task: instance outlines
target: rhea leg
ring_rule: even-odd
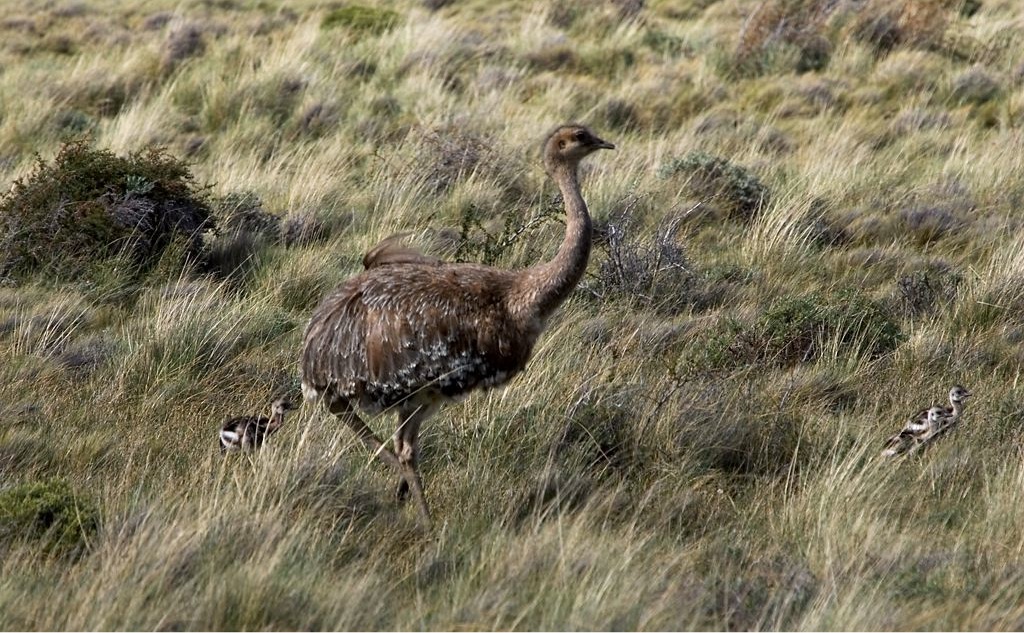
[[[399,411],[399,425],[394,435],[395,449],[401,476],[397,492],[400,502],[411,491],[424,524],[430,527],[431,521],[429,509],[426,502],[421,479],[418,470],[418,435],[421,423],[432,415],[435,410],[435,406],[427,405],[413,406],[402,407]]]
[[[378,457],[401,474],[402,468],[397,456],[382,443],[373,432],[357,415],[350,405],[342,399],[334,398],[329,401],[328,408],[331,413],[340,418],[352,429],[367,448],[371,454]]]

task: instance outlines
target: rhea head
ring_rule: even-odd
[[[272,409],[272,415],[279,417],[284,415],[285,411],[297,408],[286,398],[277,398],[272,404],[271,411]]]
[[[598,137],[587,127],[577,124],[569,124],[560,126],[550,133],[544,146],[544,153],[543,157],[545,168],[549,173],[554,173],[559,166],[566,166],[574,168],[582,158],[600,149],[615,149],[615,145]]]
[[[951,388],[949,394],[949,398],[952,403],[961,403],[971,396],[971,392],[962,386],[956,385]]]

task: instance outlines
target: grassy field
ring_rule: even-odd
[[[40,246],[5,222],[0,313],[0,623],[3,629],[1020,629],[1024,624],[1024,260],[1024,9],[1017,0],[621,0],[547,1],[425,0],[367,4],[225,0],[32,0],[0,6],[0,192],[35,182],[60,209],[68,201],[52,162],[66,141],[123,158],[159,145],[190,165],[193,192],[220,229],[204,233],[197,261],[184,256],[180,239],[139,267],[95,249],[57,248],[79,222]],[[539,164],[545,131],[566,121],[582,121],[619,147],[586,161],[582,186],[599,230],[587,277],[540,340],[527,371],[506,387],[446,408],[423,431],[422,473],[438,526],[419,530],[414,509],[393,502],[393,480],[331,416],[307,403],[259,455],[221,458],[215,432],[226,416],[265,411],[275,394],[297,395],[301,330],[324,293],[358,270],[364,251],[396,230],[433,255],[516,268],[553,256],[564,227],[555,188]],[[955,382],[975,392],[959,428],[930,450],[906,460],[880,460],[883,441],[920,407],[941,401]],[[153,190],[155,179],[134,174],[95,190],[122,206]],[[391,416],[370,422],[384,436],[393,429]]]

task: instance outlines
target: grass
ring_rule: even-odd
[[[0,295],[0,627],[6,629],[1018,629],[1024,619],[1024,434],[1021,206],[1024,202],[1022,9],[1011,0],[587,2],[579,11],[554,1],[298,3],[85,0],[9,6],[0,14],[0,183],[8,206],[20,183],[37,183],[37,210],[70,204],[102,214],[89,200],[137,198],[153,182],[199,194],[218,231],[204,231],[198,264],[173,239],[146,257],[143,275],[115,256],[120,235],[59,253],[3,235],[2,262],[32,245],[5,273]],[[274,396],[298,393],[297,362],[303,327],[321,296],[359,268],[364,251],[400,230],[436,256],[521,268],[552,255],[561,239],[560,200],[537,160],[544,131],[568,119],[587,122],[619,148],[587,161],[582,184],[599,232],[587,278],[549,325],[526,372],[506,387],[446,408],[423,431],[422,470],[438,527],[428,535],[391,499],[393,480],[330,415],[305,404],[257,456],[220,457],[214,432],[226,416],[263,411]],[[915,410],[941,399],[954,382],[975,392],[962,425],[926,455],[881,463],[881,443]],[[92,148],[100,177],[67,194],[32,177],[57,164],[63,147]],[[112,164],[138,177],[103,180]],[[392,419],[370,422],[386,436]]]

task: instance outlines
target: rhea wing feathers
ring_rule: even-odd
[[[398,263],[384,267],[373,267],[346,281],[317,308],[306,330],[302,362],[303,382],[322,394],[326,389],[369,410],[379,410],[418,396],[452,398],[479,387],[500,385],[523,368],[537,334],[523,331],[506,307],[506,295],[513,276],[510,272],[467,264],[430,264]]]

